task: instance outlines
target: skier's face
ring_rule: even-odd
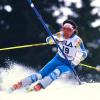
[[[73,27],[74,26],[68,23],[66,23],[62,26],[62,30],[64,34],[64,36],[66,39],[71,37],[72,33],[73,35],[75,30]]]

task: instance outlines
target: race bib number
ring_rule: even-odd
[[[65,54],[69,54],[69,48],[64,46],[63,47],[63,51]]]
[[[73,47],[72,42],[68,43],[66,42],[63,46],[63,48],[62,48],[65,54],[69,54],[71,48],[72,50]]]

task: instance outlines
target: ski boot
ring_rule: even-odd
[[[44,88],[43,87],[39,82],[38,84],[37,84],[32,88],[27,88],[28,93],[29,92],[34,91],[39,91]]]
[[[22,83],[21,82],[17,82],[19,83],[13,85],[13,86],[8,89],[8,92],[11,93],[16,90],[21,88],[22,87]]]

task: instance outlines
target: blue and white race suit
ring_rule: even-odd
[[[53,36],[58,43],[58,44],[63,51],[67,59],[67,61],[61,51],[60,51],[58,47],[58,50],[54,58],[45,65],[38,73],[34,74],[23,80],[22,79],[23,86],[26,81],[28,82],[27,84],[29,84],[34,82],[40,79],[41,79],[40,82],[45,89],[49,84],[51,84],[53,80],[57,79],[62,73],[69,73],[67,72],[71,73],[73,72],[71,68],[72,67],[73,67],[72,65],[76,66],[83,60],[87,57],[87,52],[85,48],[84,47],[83,41],[82,40],[77,34],[73,34],[70,38],[66,39],[63,36],[63,32],[61,32],[63,31],[59,32],[53,35]],[[50,36],[46,38],[46,42],[50,44],[54,44],[54,41],[53,40]]]

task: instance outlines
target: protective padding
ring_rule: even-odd
[[[59,69],[57,69],[55,70],[47,76],[45,77],[41,80],[40,79],[40,83],[43,87],[44,88],[45,88],[52,83],[53,80],[57,79],[58,76],[60,76],[60,72]]]

